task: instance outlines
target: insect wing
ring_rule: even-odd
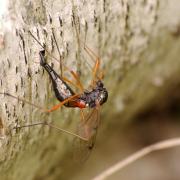
[[[75,161],[79,162],[83,162],[86,161],[90,154],[92,149],[93,149],[96,139],[97,132],[99,125],[100,121],[100,117],[99,108],[95,108],[91,110],[90,111],[85,117],[83,121],[82,119],[80,123],[78,126],[77,131],[78,135],[89,140],[85,141],[84,141],[78,138],[75,138],[74,141],[75,150],[74,153],[74,157]]]

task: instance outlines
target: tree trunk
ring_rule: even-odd
[[[53,65],[57,72],[61,73],[61,67],[57,59],[62,61],[69,68],[77,71],[83,83],[88,81],[93,76],[88,64],[92,66],[92,62],[84,50],[82,45],[84,41],[97,54],[101,57],[102,67],[105,73],[104,83],[109,92],[109,98],[107,103],[103,106],[102,111],[101,125],[103,127],[103,137],[99,135],[98,138],[101,141],[106,135],[106,130],[109,125],[121,126],[123,122],[132,122],[134,116],[150,106],[157,104],[161,100],[168,101],[167,96],[180,82],[180,60],[179,56],[180,48],[180,1],[176,0],[143,0],[135,1],[131,0],[99,1],[92,0],[86,1],[33,0],[29,1],[17,0],[9,1],[9,10],[8,19],[4,20],[4,35],[1,42],[1,67],[0,71],[1,75],[1,92],[7,92],[15,96],[23,98],[42,107],[49,108],[58,103],[55,97],[50,81],[49,77],[39,64],[39,52],[42,48],[34,38],[30,35],[29,31],[43,44],[45,44],[47,49],[56,59],[52,58],[49,54],[47,59],[48,63]],[[24,125],[47,120],[62,128],[75,132],[80,116],[79,111],[63,108],[49,114],[41,112],[40,110],[23,102],[7,96],[1,95],[1,121],[0,160],[1,164],[0,171],[0,179],[8,180],[41,179],[66,179],[70,177],[69,173],[73,169],[77,170],[71,158],[73,149],[73,137],[42,126],[29,128],[18,129],[12,129],[18,125]],[[12,25],[7,30],[7,22]],[[58,44],[58,49],[54,38],[54,34]],[[67,73],[63,66],[63,74]],[[84,83],[85,87],[89,84]],[[76,24],[73,23],[73,17]],[[78,41],[78,35],[81,41]]]

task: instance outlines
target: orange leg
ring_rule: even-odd
[[[75,80],[76,78],[76,82],[77,84],[80,88],[83,93],[84,91],[84,89],[82,83],[80,81],[78,74],[71,70],[70,72],[74,78]]]
[[[64,65],[62,61],[60,62],[62,67],[63,65],[67,71],[68,70],[72,76],[76,79],[78,85],[80,86],[81,90],[83,90],[83,87],[78,76],[75,72],[71,70],[66,66]],[[57,57],[52,56],[52,54],[48,52],[48,51],[39,41],[31,32],[30,30],[29,33],[43,49],[45,49],[45,50],[47,54],[58,62],[60,61],[56,58]],[[57,42],[56,42],[54,34],[53,33],[53,37],[55,41],[55,43],[57,47],[59,54],[60,52],[59,51],[59,47],[57,46]]]
[[[94,85],[95,82],[97,77],[99,79],[101,80],[103,78],[104,74],[102,71],[98,73],[101,61],[100,63],[100,59],[99,56],[95,55],[97,54],[93,52],[95,51],[93,51],[85,44],[86,40],[87,30],[86,28],[85,39],[83,43],[84,47],[84,49],[94,63],[95,63],[93,69],[92,67],[93,79],[92,77],[91,85]],[[78,40],[79,45],[81,43],[79,42],[83,42],[82,41],[79,36],[76,25],[75,20],[73,15],[73,20],[76,32],[76,33]]]
[[[98,73],[100,66],[100,60],[99,56],[95,55],[97,54],[95,53],[85,44],[86,38],[86,33],[85,35],[85,40],[83,44],[84,44],[84,49],[94,63],[95,63],[93,68],[92,69],[93,77],[91,82],[91,86],[94,86],[94,84],[97,78],[100,79],[102,79],[103,75],[103,74],[101,71],[99,76]],[[79,45],[81,43],[79,42],[83,42],[80,39],[77,29],[74,17],[73,15],[73,21],[75,28],[78,41]]]
[[[61,68],[62,70],[62,65],[65,69],[66,71],[67,69],[76,81],[78,87],[79,85],[79,87],[81,90],[82,93],[84,90],[82,83],[81,83],[79,78],[77,74],[73,71],[68,68],[68,67],[64,65],[62,61],[60,61],[50,53],[48,51],[39,41],[31,32],[30,30],[29,33],[42,48],[45,49],[46,53],[52,58],[58,62],[62,63],[61,64]],[[55,42],[55,43],[57,47],[58,50],[60,48],[57,46],[57,42]],[[53,37],[55,40],[55,36],[53,33]],[[58,51],[59,53],[59,50]],[[62,73],[61,74],[62,76]]]
[[[73,72],[75,71],[70,70],[70,72],[73,77],[76,81],[76,83],[72,82],[72,80],[67,79],[69,78],[63,77],[62,78],[63,80],[68,83],[79,89],[81,92],[82,94],[84,92],[84,88],[77,74],[78,73]]]
[[[71,100],[79,96],[79,94],[74,94],[76,95],[70,96],[70,97],[66,99],[62,102],[54,106],[50,109],[49,110],[45,108],[30,102],[23,98],[17,97],[8,93],[1,93],[0,91],[0,94],[11,97],[20,101],[25,102],[25,103],[30,105],[34,107],[39,109],[40,110],[44,112],[51,112],[56,110],[61,107],[66,103]]]
[[[47,112],[51,112],[56,110],[61,107],[69,101],[74,99],[75,98],[79,96],[79,94],[74,94],[76,95],[71,96],[60,103],[52,107],[51,109],[45,111]]]
[[[91,86],[94,86],[97,79],[100,79],[101,80],[103,76],[103,72],[98,70],[101,68],[100,67],[100,59],[88,46],[84,44],[84,48],[87,53],[93,61],[95,63],[93,68],[92,69],[92,73],[93,75],[91,83]]]
[[[63,80],[68,83],[77,88],[81,90],[80,86],[79,86],[73,82],[72,81],[72,80],[67,79],[69,78],[62,77]]]
[[[63,75],[62,70],[63,69],[62,66],[64,66],[66,69],[66,71],[67,69],[74,78],[76,81],[78,87],[79,85],[79,87],[82,93],[84,90],[82,83],[81,84],[80,79],[77,74],[78,73],[76,73],[63,65],[63,64],[62,60],[60,60],[61,72],[61,77]],[[57,48],[59,54],[59,58],[61,58],[60,51],[58,44],[55,37],[54,29],[52,29],[53,38],[55,42],[55,44]]]
[[[78,86],[82,93],[83,91],[84,93],[84,88],[77,73],[76,73],[72,70],[71,70],[66,66],[64,65],[65,70],[69,71],[69,72],[76,81],[76,86]],[[66,77],[65,79],[67,79]],[[69,81],[70,81],[70,80],[69,79]],[[71,84],[72,84],[72,83],[71,82]],[[73,84],[74,84],[74,83],[73,82]]]

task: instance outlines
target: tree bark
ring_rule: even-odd
[[[33,103],[43,107],[51,107],[59,102],[55,99],[48,75],[44,72],[39,64],[39,58],[38,53],[42,48],[32,37],[28,32],[29,30],[42,44],[46,44],[46,47],[51,54],[59,59],[71,69],[77,71],[80,75],[82,82],[88,82],[92,75],[87,64],[92,62],[84,50],[82,44],[78,42],[77,34],[83,43],[86,37],[86,43],[94,52],[100,56],[102,60],[102,64],[105,74],[104,82],[109,92],[109,98],[107,104],[103,106],[101,123],[104,128],[104,136],[106,136],[106,126],[113,125],[121,126],[123,122],[131,122],[136,114],[153,105],[158,103],[162,98],[165,103],[167,95],[180,84],[180,60],[179,56],[180,46],[180,1],[176,0],[143,0],[137,1],[131,0],[111,1],[99,0],[81,1],[37,0],[26,1],[20,0],[14,0],[9,2],[9,7],[8,22],[12,24],[10,29],[4,28],[4,40],[1,47],[1,67],[0,71],[1,75],[1,92],[7,92],[16,96],[24,98]],[[46,114],[27,104],[7,96],[1,95],[1,106],[0,110],[1,114],[1,121],[0,160],[1,164],[0,171],[0,179],[9,179],[13,180],[20,179],[65,179],[74,165],[71,159],[69,158],[72,154],[73,137],[56,132],[56,130],[45,127],[24,128],[19,130],[12,129],[18,125],[23,125],[47,120],[63,128],[75,131],[79,120],[80,116],[78,111],[65,108],[50,114]],[[48,56],[48,63],[53,64],[56,70],[60,73],[61,71],[60,63]],[[59,54],[53,35],[53,31],[58,42]],[[73,16],[75,20],[76,26],[73,25]],[[103,137],[98,136],[98,139],[103,139]]]

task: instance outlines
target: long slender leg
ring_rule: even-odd
[[[104,74],[101,69],[100,73],[99,71],[99,74],[96,73],[100,70],[99,69],[101,62],[100,62],[101,60],[99,56],[97,56],[97,54],[93,51],[86,45],[87,29],[87,24],[86,22],[85,29],[85,37],[83,45],[84,45],[84,49],[94,63],[95,63],[94,68],[92,68],[93,72],[94,72],[94,76],[93,79],[95,80],[96,75],[98,78],[99,79],[101,80],[103,78]]]
[[[74,79],[75,81],[76,79],[76,85],[79,86],[82,92],[84,91],[84,88],[77,73],[72,70],[66,66],[64,65],[65,70],[66,70],[71,74]]]
[[[20,101],[25,102],[25,103],[30,105],[34,107],[39,109],[40,110],[44,112],[51,112],[56,110],[61,107],[69,101],[79,96],[79,94],[74,95],[66,99],[60,103],[54,106],[50,109],[47,109],[45,108],[30,102],[23,98],[17,97],[8,93],[4,93],[0,92],[0,94],[11,97]]]
[[[51,109],[47,110],[46,111],[46,112],[50,112],[54,111],[58,109],[68,102],[68,101],[72,100],[80,95],[78,94],[74,94],[76,95],[71,96],[60,103],[52,107]]]
[[[91,83],[92,86],[94,86],[94,84],[97,78],[100,79],[99,74],[98,76],[98,72],[100,67],[100,58],[97,56],[95,54],[91,49],[90,51],[90,47],[89,49],[85,44],[84,47],[84,48],[87,53],[90,57],[95,63],[92,69],[92,73],[93,75]],[[94,59],[95,56],[96,59]]]
[[[75,80],[76,78],[76,83],[80,88],[83,93],[84,89],[84,88],[79,78],[78,74],[73,71],[71,71],[71,73],[74,78]]]
[[[11,97],[18,100],[26,103],[30,105],[39,109],[44,112],[51,112],[59,108],[70,100],[80,95],[75,94],[77,95],[73,95],[68,98],[67,98],[59,104],[55,106],[49,110],[48,110],[45,108],[35,104],[31,102],[26,100],[26,99],[18,97],[15,96],[6,92],[0,92],[0,94]],[[44,59],[43,52],[40,52],[40,56],[41,60],[40,63],[43,67],[45,63],[46,64]],[[54,75],[56,75],[55,73]]]
[[[52,32],[53,38],[55,42],[55,44],[57,48],[59,56],[60,62],[61,77],[62,75],[63,77],[63,63],[62,62],[60,50],[55,36],[54,29],[55,28],[52,28]]]
[[[19,101],[20,101],[24,102],[36,108],[41,110],[42,111],[46,112],[46,109],[45,108],[30,102],[30,101],[27,100],[23,98],[17,97],[11,94],[4,92],[0,92],[1,95],[3,95],[11,97],[18,100]]]
[[[84,88],[82,84],[80,85],[77,83],[72,82],[74,81],[67,79],[69,78],[63,77],[62,78],[63,80],[68,83],[80,90],[81,93],[83,93],[85,89]]]
[[[72,76],[73,76],[76,81],[77,87],[78,85],[83,93],[83,91],[84,89],[82,83],[81,84],[80,79],[77,74],[78,73],[76,73],[68,68],[64,65],[65,68],[67,68],[65,69],[69,71]],[[55,42],[55,44],[57,48],[59,55],[59,57],[61,58],[60,51],[56,38],[55,39],[54,29],[52,29],[53,37],[53,38]],[[61,77],[63,75],[62,70],[62,64],[63,66],[62,60],[60,59],[61,71]]]
[[[34,36],[30,30],[28,31],[29,33],[36,42],[44,49],[49,56],[58,62],[60,61],[50,53],[45,46],[42,45],[38,39]]]
[[[77,73],[72,70],[71,70],[66,66],[64,66],[65,70],[67,70],[72,76],[76,82],[76,85],[75,85],[77,88],[78,86],[81,91],[82,93],[84,90],[84,88]],[[67,79],[66,77],[65,79]],[[63,78],[64,78],[64,77],[63,76]],[[74,83],[73,82],[73,84],[74,84]]]
[[[85,120],[85,115],[82,109],[80,109],[81,117],[81,121],[84,122]]]
[[[76,85],[81,89],[82,93],[84,89],[82,83],[81,83],[79,78],[77,74],[75,72],[64,66],[66,69],[67,70],[69,71],[72,76],[73,76],[76,81]],[[61,57],[60,51],[57,41],[55,37],[54,30],[55,29],[52,29],[53,38],[55,42],[55,44],[57,48],[59,54],[59,58],[62,58]],[[63,64],[61,59],[60,59],[61,71],[61,76],[63,76],[62,67]]]
[[[74,133],[61,128],[54,125],[45,121],[46,122],[41,122],[30,124],[25,125],[12,128],[15,129],[21,129],[22,128],[35,126],[42,125],[46,125],[50,127],[51,128],[57,129],[58,131],[71,135],[76,137],[84,141],[88,141],[89,140],[85,138],[80,136],[80,135]]]
[[[92,67],[93,75],[92,82],[93,82],[97,79],[102,80],[104,76],[104,71],[102,70],[100,70],[100,66],[101,60],[88,46],[84,44],[84,49],[91,58],[95,63],[93,69]]]
[[[73,82],[73,81],[65,77],[62,77],[63,80],[68,83],[77,88],[81,90],[81,87]]]
[[[81,90],[82,92],[84,89],[82,83],[81,83],[79,78],[77,74],[73,71],[68,68],[68,67],[64,65],[62,61],[61,62],[62,66],[64,66],[65,70],[67,70],[73,77],[76,81],[78,87],[79,86]],[[40,42],[31,32],[30,30],[29,33],[33,38],[33,40],[34,38],[36,42],[45,50],[48,55],[58,62],[60,61],[56,58],[57,57],[52,56],[52,54],[48,52],[48,51]],[[57,43],[58,42],[54,43],[57,44]],[[44,58],[43,55],[42,57]]]
[[[51,79],[53,86],[56,97],[58,99],[61,101],[65,99],[68,96],[75,94],[71,88],[71,87],[66,84],[66,82],[64,82],[62,77],[58,75],[52,67],[47,64],[44,57],[45,56],[45,52],[44,50],[39,52],[40,56],[40,64],[48,73],[51,78]],[[79,79],[78,78],[78,77],[74,71],[70,70],[71,75],[72,75],[77,82],[76,83],[76,84],[79,88],[81,90],[81,94],[84,90],[84,89]],[[64,94],[65,90],[66,92],[65,88],[67,89],[67,93],[69,94]],[[61,87],[60,86],[64,88],[59,88],[57,87]]]
[[[84,41],[84,43],[84,48],[87,53],[93,61],[95,63],[93,68],[92,69],[93,77],[91,82],[91,86],[94,86],[95,81],[97,78],[97,76],[99,80],[100,78],[98,74],[99,69],[100,65],[100,59],[87,45],[86,46]],[[75,27],[76,35],[78,40],[78,44],[80,44],[81,41],[78,33],[77,27],[75,21],[74,10],[73,12],[73,23]],[[86,39],[86,33],[85,35],[85,41]],[[73,1],[72,2],[73,4]]]

